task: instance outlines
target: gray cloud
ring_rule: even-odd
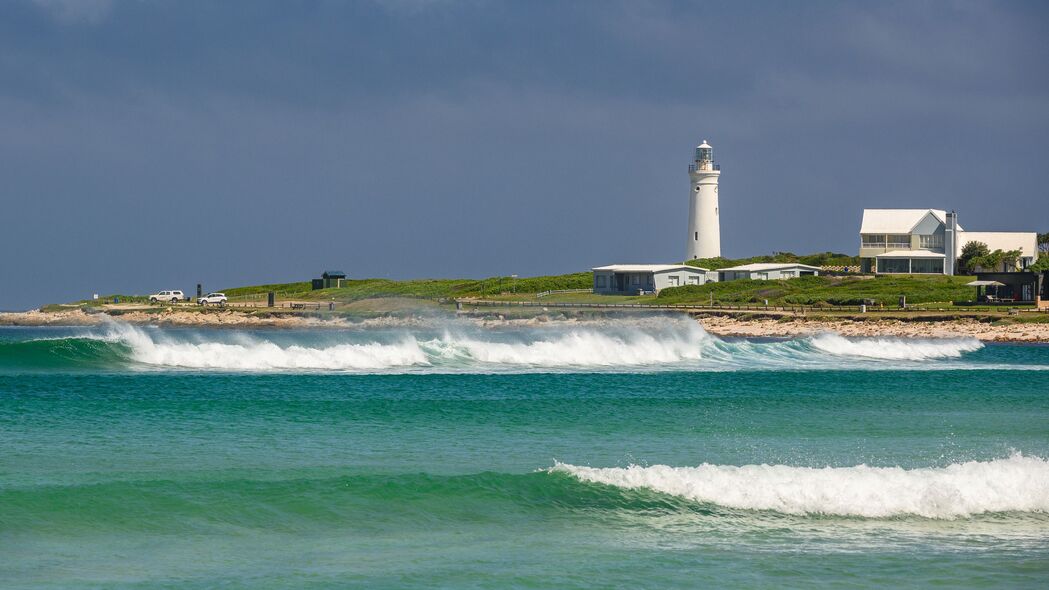
[[[86,23],[91,24],[96,24],[108,17],[113,8],[114,0],[32,0],[33,3],[49,13],[60,22],[66,24]]]
[[[20,307],[107,291],[141,292],[202,282],[216,288],[258,281],[305,279],[327,266],[344,267],[355,276],[470,276],[566,272],[615,261],[672,261],[682,256],[687,190],[686,166],[692,145],[709,138],[723,164],[723,237],[726,254],[742,256],[777,250],[854,250],[860,209],[865,206],[951,206],[988,229],[1039,229],[1049,218],[1044,155],[1049,153],[1044,21],[1041,5],[847,4],[790,6],[660,2],[623,4],[451,2],[408,12],[377,4],[259,2],[201,5],[132,2],[115,4],[108,17],[88,27],[70,27],[34,10],[12,10],[0,23],[0,196],[6,214],[0,248],[19,255],[0,258],[0,308]],[[58,267],[64,280],[42,281],[43,270]],[[159,235],[176,247],[151,248]]]

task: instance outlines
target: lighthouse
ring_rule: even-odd
[[[689,229],[686,260],[701,258],[712,258],[721,256],[718,190],[718,182],[720,174],[720,165],[714,163],[712,147],[704,140],[695,150],[694,162],[688,166],[691,183],[689,206]]]

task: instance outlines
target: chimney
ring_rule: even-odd
[[[957,254],[957,216],[955,212],[951,211],[946,214],[944,245],[945,249],[945,257],[944,274],[953,276],[956,272]]]

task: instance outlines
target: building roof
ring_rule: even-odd
[[[907,234],[929,214],[933,214],[941,223],[946,223],[946,212],[942,210],[930,209],[864,209],[860,232],[862,234]]]
[[[346,273],[342,271],[333,270],[335,271],[325,271],[322,275],[323,278],[329,278],[327,279],[336,278],[346,278]]]
[[[661,272],[675,270],[687,270],[707,273],[708,269],[692,266],[680,264],[618,264],[592,268],[592,271],[632,272],[638,273],[651,272]]]
[[[895,250],[876,255],[876,258],[945,258],[945,254],[932,252],[927,250]]]
[[[983,242],[992,251],[999,249],[1005,251],[1020,250],[1023,257],[1036,257],[1038,253],[1037,246],[1037,232],[972,232],[959,232],[957,243],[959,252],[968,242]]]
[[[799,263],[753,263],[732,267],[719,269],[719,271],[725,271],[758,272],[776,270],[783,270],[797,268],[816,271],[820,270],[819,267],[807,265]]]

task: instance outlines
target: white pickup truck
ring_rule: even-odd
[[[219,293],[210,293],[204,297],[198,298],[197,303],[202,306],[213,305],[225,305],[227,302],[227,297],[223,293]]]
[[[149,297],[150,302],[156,303],[157,302],[165,302],[176,303],[184,299],[184,293],[180,290],[168,290],[166,291],[161,291]]]

